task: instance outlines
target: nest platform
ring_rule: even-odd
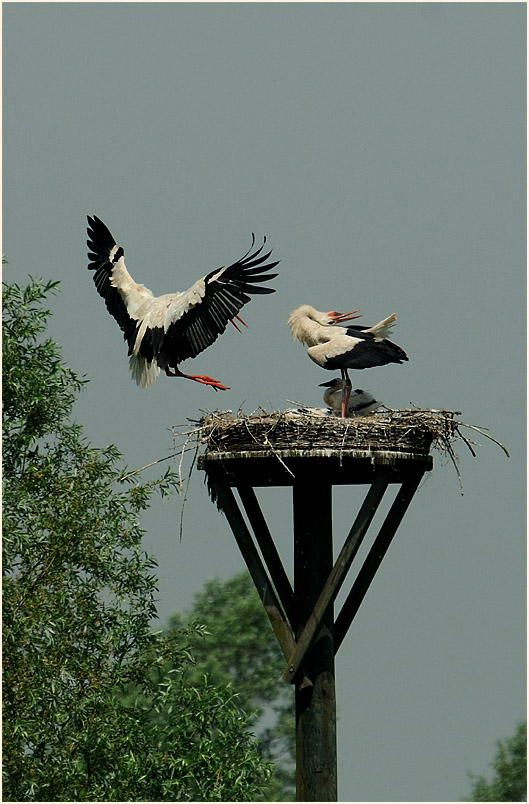
[[[254,485],[288,485],[314,471],[322,472],[332,484],[370,483],[377,466],[391,467],[394,482],[399,482],[413,470],[428,471],[434,466],[430,450],[434,446],[451,451],[451,442],[457,434],[458,423],[455,419],[456,411],[398,410],[345,419],[292,411],[234,415],[230,412],[216,412],[206,415],[201,421],[201,441],[207,445],[205,451],[199,458],[198,467],[209,472],[221,471],[233,486],[247,481]]]

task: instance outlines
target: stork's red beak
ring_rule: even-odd
[[[332,324],[340,323],[359,318],[362,315],[354,315],[359,312],[359,310],[356,310],[345,313],[339,313],[335,311],[332,311],[327,314],[332,320]]]

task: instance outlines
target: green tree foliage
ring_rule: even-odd
[[[178,632],[189,622],[204,624],[206,631],[193,635],[192,650],[196,663],[194,674],[196,680],[204,674],[214,686],[231,684],[240,697],[241,705],[248,714],[260,740],[260,749],[263,756],[274,762],[274,770],[265,794],[265,800],[292,800],[295,794],[295,741],[294,690],[281,679],[285,661],[248,572],[244,571],[224,583],[216,579],[208,581],[201,592],[195,596],[193,608],[184,614],[176,613],[169,619],[169,633]]]
[[[49,313],[44,304],[58,283],[31,280],[27,287],[4,284],[3,377],[4,406],[3,631],[3,684],[4,800],[161,801],[165,800],[244,801],[258,797],[268,774],[233,691],[219,689],[203,679],[186,679],[193,660],[188,647],[198,629],[184,629],[170,634],[152,633],[149,624],[155,613],[155,561],[142,550],[139,518],[153,494],[172,491],[175,479],[171,471],[147,484],[119,482],[119,452],[113,447],[95,449],[83,440],[81,428],[70,420],[72,405],[84,382],[62,363],[59,347],[44,334]],[[172,672],[159,672],[170,663]]]
[[[494,759],[491,764],[495,774],[490,782],[483,776],[470,773],[472,784],[472,796],[463,800],[470,801],[497,801],[518,802],[527,800],[527,787],[526,766],[527,744],[526,723],[519,723],[512,737],[497,741],[497,751]]]

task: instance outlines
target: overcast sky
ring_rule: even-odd
[[[467,770],[486,772],[497,738],[510,735],[525,712],[525,222],[525,60],[526,8],[524,3],[137,3],[4,3],[4,228],[5,278],[24,283],[28,274],[61,280],[62,293],[53,301],[52,336],[62,344],[67,363],[91,380],[74,410],[94,446],[118,445],[131,469],[172,454],[171,428],[213,409],[285,409],[290,399],[321,406],[321,382],[330,379],[291,338],[285,322],[290,309],[305,302],[323,310],[361,308],[367,324],[397,312],[394,340],[409,354],[409,363],[359,372],[352,381],[394,408],[415,406],[459,410],[463,421],[483,427],[510,448],[510,459],[492,442],[468,432],[480,445],[475,459],[461,442],[457,445],[465,494],[461,497],[454,467],[441,454],[420,488],[337,657],[339,796],[342,801],[456,801],[470,792]],[[194,383],[162,377],[151,390],[139,390],[128,377],[126,346],[86,270],[86,213],[99,215],[125,250],[128,271],[157,294],[183,290],[207,272],[242,256],[255,236],[266,235],[280,266],[274,295],[254,299],[242,312],[250,328],[240,335],[232,328],[183,370],[211,375],[232,388],[222,394]],[[193,472],[182,536],[179,540],[180,499],[157,501],[144,519],[145,545],[159,559],[159,613],[162,623],[176,609],[187,608],[207,577],[228,578],[245,566],[225,521],[209,500],[200,471]],[[291,502],[286,490],[259,495],[287,568],[291,570]],[[339,550],[359,505],[358,490],[340,487],[335,494],[335,551]]]

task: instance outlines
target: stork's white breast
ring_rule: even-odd
[[[163,328],[165,334],[168,330],[171,324],[179,320],[193,307],[201,302],[205,291],[205,284],[203,280],[198,280],[188,291],[168,294],[153,298],[146,298],[138,306],[133,317],[141,323],[135,341],[133,353],[138,354],[143,337],[148,329]]]

